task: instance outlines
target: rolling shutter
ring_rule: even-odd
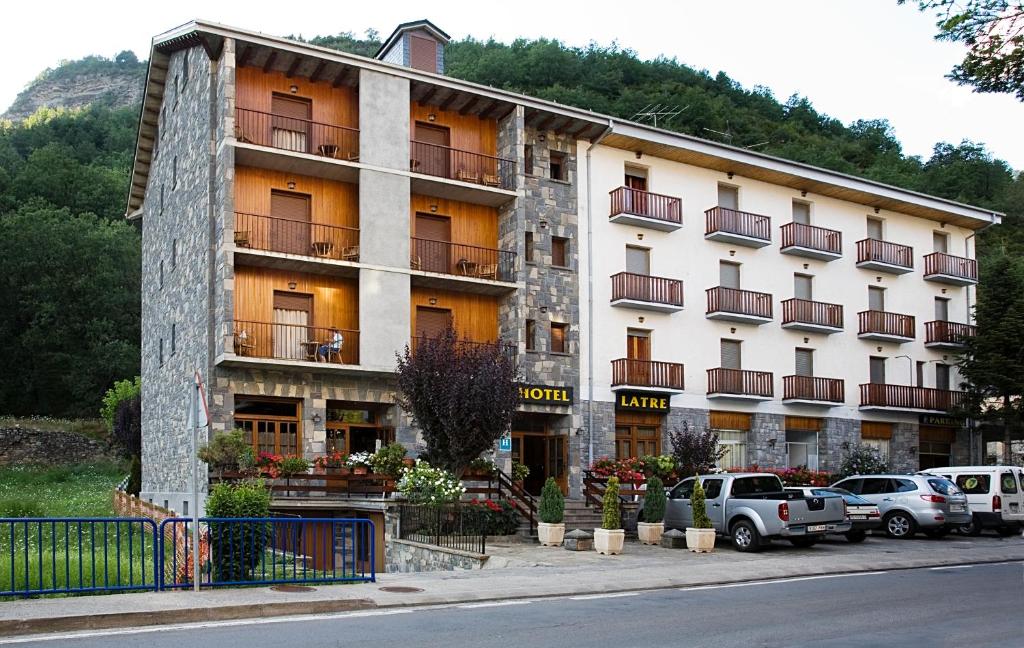
[[[810,204],[798,201],[793,201],[792,206],[792,222],[808,225],[810,224]]]
[[[950,390],[950,366],[945,364],[938,363],[935,365],[936,377],[936,389],[943,390]]]
[[[794,277],[794,294],[795,298],[808,301],[812,300],[812,277],[807,275],[795,274]]]
[[[948,321],[949,316],[948,311],[948,300],[943,298],[935,298],[935,319],[938,321]]]
[[[875,422],[863,421],[861,424],[861,435],[862,439],[891,440],[892,436],[892,424],[884,422]]]
[[[875,384],[885,384],[885,358],[879,357],[870,357],[870,383]]]
[[[709,428],[719,430],[736,430],[749,431],[751,428],[751,415],[746,413],[715,411],[709,412]]]
[[[738,188],[719,184],[718,187],[718,206],[729,209],[738,210]]]
[[[740,268],[739,264],[721,261],[720,264],[720,286],[726,288],[739,289],[740,285]]]
[[[626,246],[626,270],[631,273],[645,275],[650,275],[650,251],[645,248],[641,248],[630,246]]]
[[[452,321],[452,314],[450,310],[444,309],[421,307],[417,307],[416,312],[416,337],[436,338],[440,336],[446,329]]]
[[[803,349],[799,348],[795,350],[795,374],[798,376],[813,376],[813,350],[809,349]]]
[[[410,45],[410,64],[412,68],[434,73],[438,73],[437,64],[437,44],[434,40],[411,34],[409,39]]]
[[[884,289],[873,287],[868,287],[868,309],[874,311],[885,311]]]
[[[728,369],[735,369],[737,370],[741,368],[741,342],[733,340],[721,340],[721,367]]]

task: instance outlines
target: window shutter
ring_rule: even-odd
[[[948,313],[948,300],[943,298],[935,298],[935,319],[939,321],[948,321],[949,314]]]
[[[628,272],[644,275],[650,275],[650,251],[645,248],[641,248],[630,246],[626,246],[626,268]]]
[[[885,384],[885,358],[877,357],[870,357],[870,382],[873,384]]]
[[[938,232],[933,232],[933,242],[934,252],[947,253],[948,251],[948,236]]]
[[[738,188],[720,184],[718,187],[718,206],[729,209],[738,210]]]
[[[869,310],[878,311],[885,311],[884,294],[884,289],[869,286],[868,293],[869,300],[868,301]]]
[[[808,301],[812,299],[812,278],[806,275],[796,274],[794,276],[794,295],[797,299],[808,300]]]
[[[431,39],[418,36],[414,34],[410,34],[410,64],[412,68],[434,73],[438,73],[437,62],[437,42]]]
[[[720,264],[720,286],[727,288],[739,289],[740,285],[740,268],[739,264],[731,263],[722,261]]]
[[[867,237],[872,239],[883,240],[883,228],[881,219],[867,218]]]
[[[792,206],[792,222],[808,225],[810,224],[810,204],[798,201],[793,201]]]
[[[307,222],[310,221],[310,197],[305,195],[285,193],[283,192],[272,192],[271,197],[271,216],[284,219]]]
[[[738,430],[749,431],[751,428],[751,415],[744,413],[716,411],[709,412],[709,428],[717,430]]]
[[[799,348],[795,350],[795,374],[798,376],[813,376],[813,350],[807,349],[801,349]]]
[[[733,340],[721,340],[721,367],[728,369],[735,369],[737,370],[741,368],[741,342]]]
[[[433,308],[417,307],[416,312],[416,332],[418,337],[436,338],[442,334],[452,320],[452,314],[450,310]]]

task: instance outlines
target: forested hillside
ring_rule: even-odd
[[[94,415],[100,395],[116,380],[139,372],[139,233],[123,219],[138,107],[118,108],[117,96],[74,110],[44,109],[22,121],[0,123],[0,341],[0,414]],[[744,88],[724,74],[713,76],[666,58],[645,62],[629,51],[613,47],[570,48],[552,40],[522,41],[506,44],[469,39],[451,43],[447,55],[448,75],[628,118],[645,105],[656,102],[686,108],[666,128],[1011,213],[1013,224],[986,236],[990,246],[1006,240],[1017,251],[1016,223],[1024,213],[1024,182],[1004,162],[992,159],[981,143],[938,143],[928,161],[905,155],[885,120],[863,120],[847,125],[816,111],[808,98],[793,97],[780,102],[763,88]],[[123,54],[112,60],[91,57],[49,71],[33,84],[39,93],[53,92],[54,84],[99,73],[144,75],[144,67]],[[371,56],[379,43],[372,34],[367,39],[342,34],[311,39],[316,44]]]

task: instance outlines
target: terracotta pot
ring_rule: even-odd
[[[638,537],[642,544],[649,545],[656,545],[660,543],[661,537],[664,531],[664,522],[652,523],[638,522],[637,527]]]
[[[623,549],[624,543],[625,533],[624,529],[617,529],[611,530],[600,528],[595,528],[594,533],[594,548],[599,554],[608,555],[614,555],[621,554]]]
[[[706,553],[714,552],[716,534],[714,529],[703,529],[687,527],[686,532],[687,547],[691,552]]]
[[[406,457],[402,461],[404,466],[409,467],[414,467],[416,462],[415,463],[415,459]]]
[[[357,466],[352,468],[353,473],[357,475],[365,475],[369,473],[369,469],[365,466]]]
[[[565,523],[550,523],[538,522],[538,537],[539,541],[542,546],[561,546],[565,531]]]

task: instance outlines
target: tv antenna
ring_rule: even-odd
[[[659,118],[663,120],[662,125],[666,125],[673,118],[689,108],[689,105],[682,108],[675,106],[670,106],[663,104],[649,104],[634,114],[631,118],[634,121],[640,122],[649,120],[655,128],[657,128]]]
[[[725,144],[732,146],[734,136],[729,123],[727,120],[726,124],[726,128],[725,132],[705,127],[702,130],[720,135]],[[742,146],[742,148],[749,149],[753,149],[771,144],[771,139],[748,145]]]

